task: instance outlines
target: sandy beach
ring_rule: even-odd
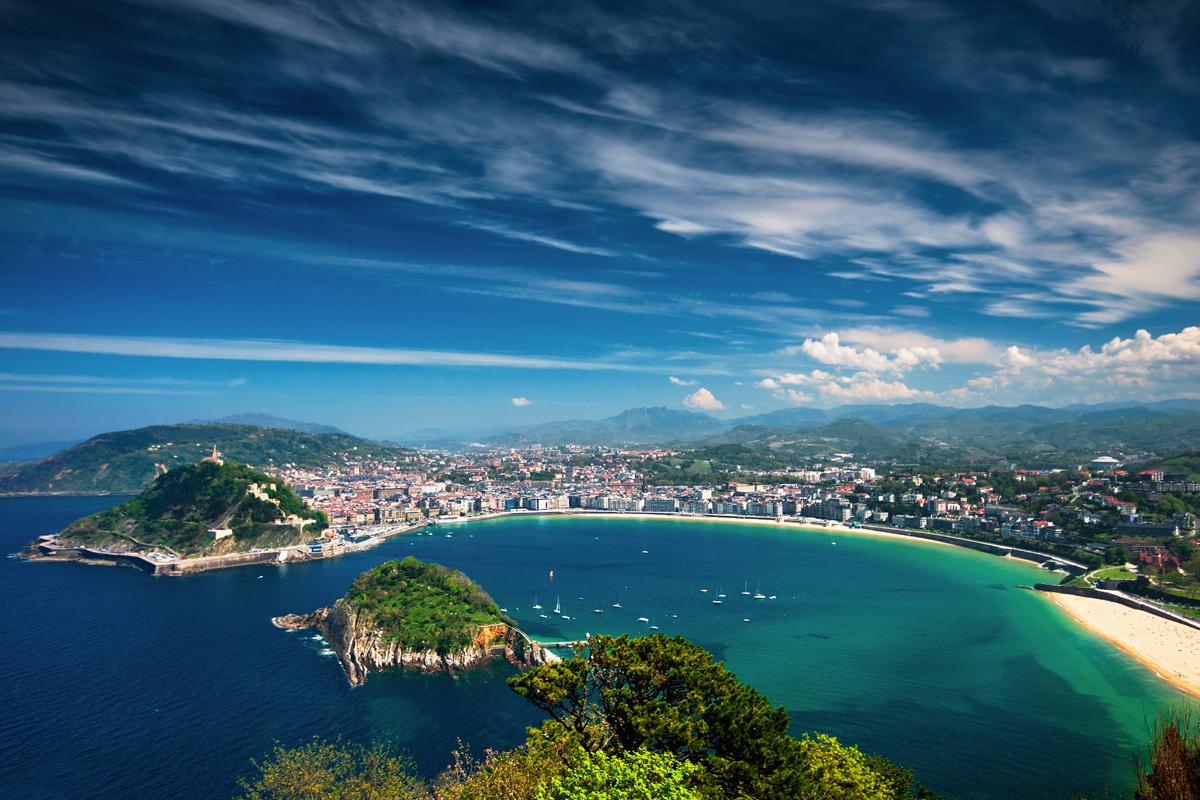
[[[1077,622],[1093,633],[1107,640],[1154,672],[1158,676],[1195,697],[1200,698],[1200,631],[1159,617],[1108,601],[1058,593],[1048,593],[1049,597]]]

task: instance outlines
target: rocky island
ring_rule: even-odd
[[[461,572],[438,564],[422,562],[411,556],[402,561],[390,560],[356,577],[347,594],[332,605],[304,615],[285,615],[272,619],[276,626],[285,629],[313,628],[320,632],[339,658],[352,685],[364,683],[369,672],[405,667],[425,671],[462,671],[481,665],[498,656],[520,666],[536,666],[558,659],[555,655],[520,631],[482,588]]]

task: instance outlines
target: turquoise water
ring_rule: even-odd
[[[428,776],[444,766],[459,736],[474,748],[515,745],[538,716],[502,684],[513,669],[502,664],[461,676],[385,673],[354,690],[318,640],[272,628],[270,615],[311,610],[340,596],[356,574],[383,560],[411,554],[462,569],[478,580],[532,636],[572,640],[588,632],[637,633],[657,624],[663,633],[684,635],[722,657],[734,672],[792,714],[795,731],[822,730],[908,765],[933,788],[958,798],[1060,798],[1128,789],[1131,757],[1143,744],[1149,719],[1160,706],[1185,699],[1120,652],[1081,630],[1044,598],[1016,587],[1046,576],[1029,564],[921,542],[750,525],[654,520],[534,517],[445,526],[430,535],[400,537],[373,551],[311,564],[229,570],[179,578],[154,578],[130,569],[0,561],[0,640],[6,644],[0,677],[0,793],[7,798],[164,796],[228,798],[239,775],[276,740],[294,744],[310,737],[389,738],[409,750]],[[0,545],[10,552],[28,538],[116,500],[102,498],[0,499]],[[531,607],[535,594],[548,614],[558,599],[570,620],[544,619]],[[742,596],[743,586],[777,597],[774,601]],[[711,602],[719,587],[728,595],[719,607]]]

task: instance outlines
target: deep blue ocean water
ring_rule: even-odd
[[[524,518],[445,526],[430,535],[400,537],[373,551],[309,564],[234,569],[178,578],[154,577],[129,569],[0,559],[0,798],[226,798],[236,793],[236,780],[277,741],[295,745],[313,736],[391,740],[406,749],[428,777],[445,766],[459,738],[476,750],[516,745],[539,715],[503,685],[512,668],[504,664],[458,676],[399,673],[372,675],[364,687],[350,689],[338,663],[308,634],[275,630],[270,616],[312,610],[339,597],[358,573],[384,560],[411,554],[462,569],[484,586],[534,637],[577,638],[588,632],[640,632],[652,624],[705,645],[749,683],[791,712],[795,731],[822,730],[910,766],[931,786],[956,798],[1060,798],[1128,789],[1132,756],[1144,743],[1149,718],[1162,706],[1184,698],[1114,648],[1082,631],[1047,600],[1021,588],[1045,574],[1023,563],[937,545],[760,526],[651,520]],[[0,498],[0,552],[14,552],[27,540],[115,502],[118,498]],[[535,594],[547,612],[558,599],[570,620],[541,618],[531,607]],[[756,600],[740,593],[759,589],[777,600]],[[721,607],[710,602],[719,588],[728,596]]]

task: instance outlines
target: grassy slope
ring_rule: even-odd
[[[352,584],[344,599],[367,620],[387,633],[388,638],[410,649],[434,649],[444,653],[460,649],[470,644],[479,625],[502,623],[512,624],[486,592],[462,573],[437,564],[422,562],[410,556],[401,561],[388,561],[360,575]]]
[[[324,527],[324,515],[307,509],[300,498],[279,480],[244,465],[227,463],[222,465],[204,463],[181,467],[161,476],[135,499],[72,523],[60,534],[63,541],[121,550],[138,549],[138,543],[171,549],[182,555],[209,555],[296,544],[307,537],[294,526],[278,526],[269,524],[289,513],[317,521],[317,525]],[[247,486],[252,483],[260,484],[279,505],[248,495]],[[206,531],[217,526],[231,528],[235,535],[215,543]]]
[[[0,492],[137,492],[154,480],[156,462],[173,469],[182,465],[195,463],[215,445],[227,460],[267,467],[273,464],[293,464],[303,467],[320,467],[342,462],[346,453],[405,456],[409,450],[372,444],[352,436],[339,434],[311,434],[289,430],[230,424],[185,424],[157,426],[103,434],[40,461],[0,466]]]

